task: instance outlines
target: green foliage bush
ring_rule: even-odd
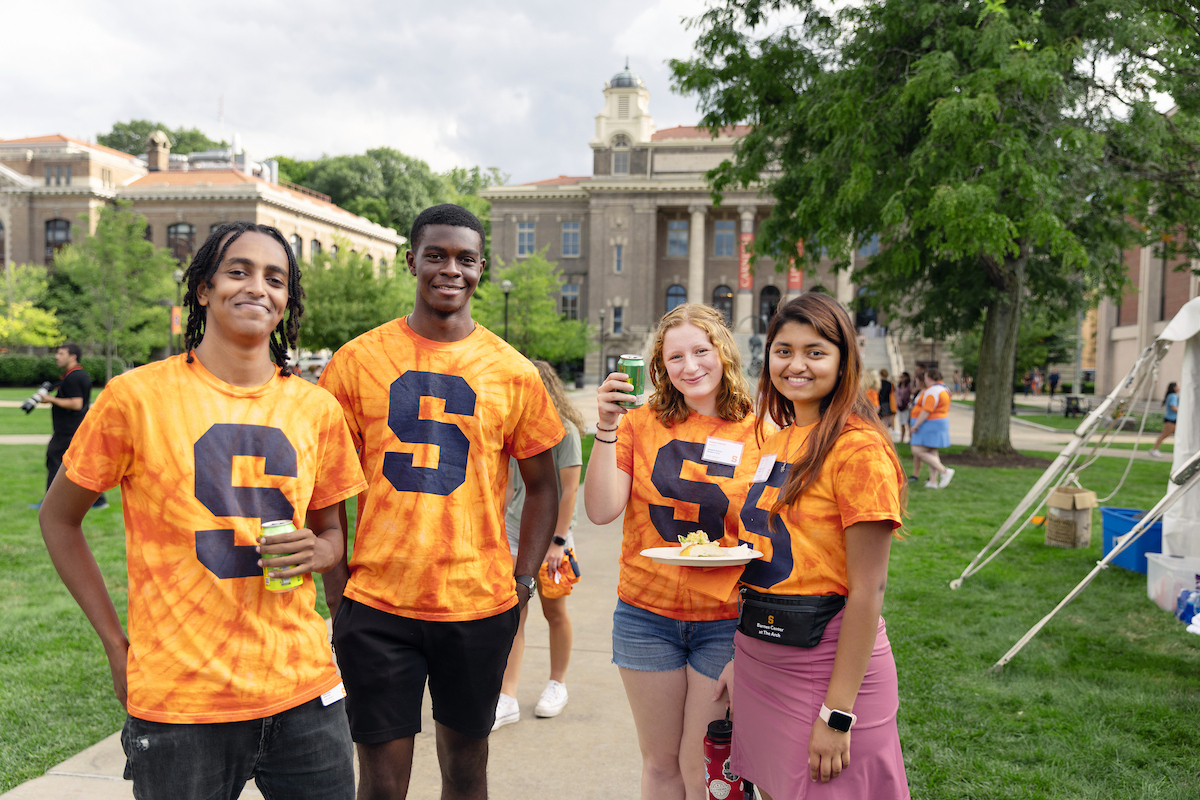
[[[55,382],[60,379],[62,373],[57,364],[53,355],[36,356],[25,354],[0,354],[0,386],[36,386],[45,381]],[[105,382],[105,362],[103,357],[85,355],[82,360],[82,365],[97,386]],[[124,368],[118,363],[114,363],[114,374],[119,374]]]

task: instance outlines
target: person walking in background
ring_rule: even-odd
[[[961,373],[959,369],[955,369],[953,373],[952,384],[952,390],[951,399],[953,399],[955,395],[962,395],[962,390]]]
[[[717,679],[730,659],[738,609],[732,581],[722,599],[690,587],[689,567],[660,564],[639,554],[645,548],[679,544],[680,537],[702,529],[711,541],[730,548],[738,544],[738,515],[759,459],[752,400],[736,346],[720,312],[702,304],[683,304],[664,314],[654,335],[646,374],[654,392],[644,406],[628,410],[617,403],[629,401],[633,386],[622,373],[611,373],[598,390],[598,428],[584,483],[585,507],[591,522],[604,525],[624,514],[617,606],[613,626],[613,661],[619,668],[634,719],[642,758],[641,793],[643,800],[666,798],[701,800],[705,797],[703,739],[707,724],[724,713],[724,705],[713,695]]]
[[[1039,367],[1034,367],[1032,371],[1032,380],[1033,392],[1035,396],[1040,396],[1042,391],[1043,383],[1043,376]]]
[[[908,372],[902,372],[895,388],[896,398],[896,411],[900,425],[900,443],[904,443],[907,439],[909,434],[909,417],[908,410],[911,404],[913,396],[912,379]]]
[[[864,369],[862,381],[868,403],[878,410],[880,402],[880,394],[881,380],[878,370]]]
[[[946,467],[941,463],[937,450],[950,447],[949,422],[948,417],[950,405],[949,393],[942,382],[942,375],[938,369],[931,367],[925,372],[925,389],[913,406],[914,417],[912,423],[911,448],[914,455],[914,462],[923,462],[929,465],[931,472],[930,480],[925,484],[926,488],[941,489],[947,487],[956,471]],[[919,477],[919,465],[914,471]]]
[[[742,607],[735,642],[736,655],[723,672],[717,690],[729,686],[733,725],[731,771],[752,781],[765,799],[840,798],[859,800],[906,800],[910,797],[897,725],[899,703],[897,670],[882,614],[891,542],[904,512],[906,487],[902,469],[888,435],[858,388],[862,366],[854,347],[849,316],[835,300],[811,291],[779,308],[768,331],[765,368],[758,387],[759,436],[765,436],[768,417],[783,428],[764,442],[759,470],[742,510],[743,538],[770,556],[749,562],[743,573]]]
[[[879,397],[879,415],[882,423],[889,433],[893,432],[893,424],[897,410],[897,401],[895,388],[889,380],[889,374],[887,368],[881,368],[878,372],[880,380]]]
[[[559,502],[557,520],[551,544],[543,561],[546,577],[539,572],[538,591],[542,612],[549,626],[550,677],[534,710],[535,716],[545,718],[557,716],[566,707],[568,695],[565,679],[571,652],[573,632],[567,609],[567,595],[546,597],[557,592],[546,584],[560,574],[566,558],[568,569],[575,566],[574,536],[575,508],[582,467],[582,451],[581,436],[585,423],[582,415],[567,398],[562,384],[553,367],[545,361],[534,360],[535,365],[566,431],[564,438],[551,449],[558,482]],[[525,644],[525,631],[528,608],[527,604],[521,611],[520,621],[505,670],[493,730],[520,720],[520,708],[516,696]],[[516,461],[511,460],[509,475],[509,494],[505,522],[510,551],[515,563],[519,548],[520,526],[526,492]]]
[[[1060,375],[1057,370],[1055,370],[1050,372],[1049,377],[1050,397],[1053,398],[1060,381]]]
[[[1022,381],[1023,391],[1024,397],[1028,398],[1032,392],[1033,388],[1033,376],[1028,370],[1024,375]]]
[[[63,370],[63,375],[55,389],[55,395],[43,394],[40,402],[51,405],[52,436],[47,447],[46,460],[47,471],[46,490],[48,491],[62,464],[63,457],[89,409],[92,384],[90,376],[81,366],[82,350],[75,342],[67,342],[55,350],[55,358],[58,368]],[[95,500],[91,510],[103,510],[110,507],[103,491]],[[40,510],[41,501],[28,506],[33,510]]]
[[[1168,384],[1164,401],[1164,419],[1162,431],[1147,454],[1152,458],[1160,459],[1166,456],[1158,449],[1167,437],[1174,435],[1177,420],[1179,399],[1178,394],[1178,387],[1174,381]]]

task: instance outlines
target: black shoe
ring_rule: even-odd
[[[915,482],[919,481],[919,476],[913,475],[909,475],[908,477],[907,475],[908,482],[912,483]]]
[[[91,507],[92,510],[104,510],[109,508],[109,503],[105,497],[102,496],[95,501],[95,502]]]

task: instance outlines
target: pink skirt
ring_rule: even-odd
[[[760,787],[775,800],[906,800],[910,797],[896,723],[899,702],[896,666],[882,617],[880,621],[874,651],[853,709],[858,718],[851,732],[851,767],[824,784],[809,777],[808,742],[813,723],[818,718],[832,671],[844,610],[829,623],[820,644],[813,648],[800,648],[762,641],[738,632],[735,636],[735,677],[732,698],[733,737],[731,769]]]

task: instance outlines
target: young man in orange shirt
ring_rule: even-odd
[[[484,270],[484,231],[478,219],[457,205],[441,205],[422,211],[412,226],[407,263],[418,284],[413,313],[369,331],[338,350],[319,380],[341,403],[370,486],[359,498],[353,555],[325,578],[327,600],[334,612],[334,640],[348,692],[348,713],[360,763],[359,800],[406,797],[426,680],[432,697],[444,799],[486,798],[487,739],[493,724],[507,658],[523,607],[533,592],[535,576],[549,546],[557,518],[558,493],[551,449],[565,435],[562,426],[534,365],[470,317],[470,299]],[[505,529],[503,501],[510,456],[516,458],[528,493],[521,520],[519,548],[514,570]]]
[[[343,502],[366,487],[340,408],[327,393],[289,373],[286,348],[295,344],[303,298],[295,256],[277,229],[248,223],[220,225],[187,268],[188,352],[115,377],[78,430],[39,512],[43,535],[55,567],[103,641],[118,699],[129,713],[121,737],[127,759],[126,774],[138,799],[236,797],[252,776],[266,797],[353,800],[353,754],[340,681],[334,666],[325,622],[316,611],[313,579],[286,594],[266,590],[261,556],[293,553],[271,574],[280,578],[327,570],[341,560],[344,538],[338,522]],[[128,639],[82,531],[82,519],[101,491],[120,484],[125,521],[129,583]],[[260,540],[261,522],[290,520],[299,530]]]

